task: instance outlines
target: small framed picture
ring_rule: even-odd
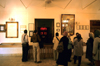
[[[85,29],[83,24],[82,26],[82,30],[84,30]]]
[[[60,27],[60,23],[56,23],[56,27]]]
[[[0,32],[5,32],[5,25],[4,24],[0,24]]]
[[[28,29],[29,31],[33,31],[34,29],[34,23],[29,23],[28,25]]]
[[[32,37],[33,35],[33,31],[29,31],[29,37]]]
[[[61,29],[56,29],[57,32],[61,31],[59,30]]]
[[[77,30],[81,30],[83,28],[82,25],[77,25],[76,28]]]
[[[26,25],[20,25],[20,33],[24,33],[24,30],[27,29]]]
[[[85,30],[89,30],[89,25],[85,25]]]

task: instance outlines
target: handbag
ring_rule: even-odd
[[[63,46],[63,42],[59,42],[58,47],[57,45],[57,50],[60,54],[64,49]],[[56,37],[58,41],[60,40]]]

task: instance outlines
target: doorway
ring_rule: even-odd
[[[52,45],[53,43],[52,42],[54,35],[54,19],[35,19],[35,29],[37,30],[40,37],[44,45]]]

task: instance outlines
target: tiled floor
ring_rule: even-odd
[[[55,66],[56,65],[56,61],[55,61],[52,59],[41,59],[42,63],[40,63],[38,64],[33,62],[33,60],[29,60],[28,62],[22,62],[21,59],[23,57],[19,56],[15,56],[17,57],[11,56],[0,56],[0,66]],[[85,58],[85,53],[82,58],[82,62],[81,66],[90,66],[86,64],[88,63],[90,62]],[[71,63],[70,61],[68,64],[68,66],[77,66],[77,64],[73,64],[73,59]],[[63,60],[62,59],[62,61],[63,61]]]

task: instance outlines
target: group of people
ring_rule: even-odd
[[[74,37],[73,42],[71,41],[70,34],[67,34],[69,33],[65,31],[63,34],[63,37],[60,37],[58,32],[57,34],[56,32],[56,35],[53,39],[54,47],[53,45],[54,55],[54,60],[56,60],[56,62],[57,66],[60,65],[68,66],[68,62],[71,62],[70,57],[71,59],[72,50],[73,48],[73,52],[74,58],[73,56],[74,62],[74,64],[76,64],[76,60],[78,60],[78,66],[82,65],[81,64],[81,61],[83,53],[83,46],[86,44],[87,47],[86,52],[86,58],[88,58],[91,63],[89,63],[89,65],[93,65],[96,64],[94,65],[99,66],[100,62],[100,30],[96,30],[95,29],[94,34],[90,32],[89,34],[89,38],[86,43],[83,41],[83,37],[82,39],[81,34],[77,33],[76,32],[76,37]],[[34,62],[37,63],[41,63],[40,58],[40,50],[39,43],[41,40],[38,34],[37,30],[35,30],[32,37],[31,38],[31,42],[33,42],[33,52]],[[27,59],[29,47],[28,40],[27,30],[24,30],[24,34],[22,36],[22,40],[21,38],[22,42],[22,52],[23,50],[22,57],[22,62],[25,62],[29,60]],[[57,50],[57,47],[60,42],[63,42],[63,49],[64,49],[63,51],[59,53]]]
[[[81,61],[83,53],[83,46],[84,46],[88,47],[86,49],[86,58],[91,62],[87,65],[91,65],[94,66],[92,65],[99,66],[100,66],[100,30],[96,30],[95,29],[94,34],[91,32],[89,33],[89,37],[86,43],[84,42],[82,36],[81,38],[81,34],[77,33],[76,32],[76,37],[74,37],[73,42],[71,41],[70,37],[71,36],[67,34],[69,33],[65,31],[63,35],[63,37],[59,37],[58,33],[56,33],[56,35],[53,39],[54,46],[53,50],[54,48],[54,60],[56,60],[57,66],[60,65],[68,66],[68,62],[71,62],[70,58],[71,58],[72,49],[73,49],[73,53],[74,57],[73,56],[74,62],[74,64],[76,64],[76,60],[78,60],[78,66],[82,65],[81,64]],[[60,42],[63,42],[64,50],[62,52],[58,53],[57,52],[57,47]],[[59,42],[58,39],[57,38],[59,38]]]
[[[33,35],[31,38],[31,42],[33,42],[33,52],[34,62],[37,63],[41,63],[40,58],[40,48],[39,43],[41,40],[39,34],[38,36],[38,31],[36,30],[34,30]],[[24,62],[28,61],[28,56],[29,44],[27,32],[27,30],[24,30],[24,34],[23,34],[21,39],[22,41],[22,62]]]

